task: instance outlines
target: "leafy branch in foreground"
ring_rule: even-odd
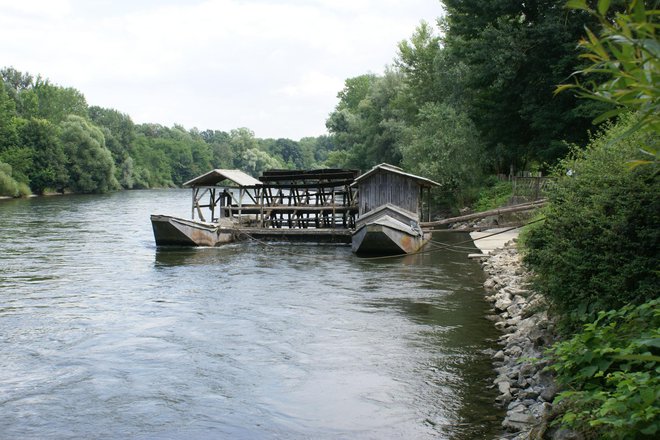
[[[589,61],[590,65],[583,69],[573,73],[574,83],[561,85],[556,88],[555,94],[568,89],[576,90],[578,96],[595,100],[611,105],[615,108],[600,115],[593,123],[597,123],[627,111],[638,111],[641,116],[638,123],[622,136],[624,137],[635,131],[647,132],[649,136],[642,147],[642,152],[647,158],[631,162],[632,166],[644,164],[656,163],[660,160],[657,135],[660,131],[660,44],[657,39],[658,21],[660,14],[657,0],[652,1],[653,5],[647,8],[643,0],[628,0],[625,12],[610,12],[611,0],[598,0],[595,8],[589,7],[586,0],[569,0],[566,5],[568,8],[585,11],[597,19],[602,27],[599,37],[590,29],[586,28],[586,38],[580,39],[579,46],[585,51],[580,57]]]
[[[598,438],[615,439],[654,438],[660,429],[660,300],[655,299],[639,306],[628,305],[618,310],[600,312],[596,321],[585,325],[582,332],[569,339],[557,344],[550,350],[555,361],[550,368],[557,373],[557,379],[567,389],[559,394],[553,403],[564,405],[566,410],[556,423],[578,429],[582,432],[592,434]]]

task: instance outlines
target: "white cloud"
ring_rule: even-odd
[[[129,114],[138,122],[181,123],[187,126],[228,130],[240,126],[249,126],[259,137],[296,137],[323,134],[325,120],[336,104],[336,97],[346,78],[369,72],[379,73],[395,58],[397,42],[411,36],[420,20],[433,21],[441,12],[439,0],[215,0],[195,1],[173,0],[94,0],[24,0],[20,2],[0,0],[0,51],[3,63],[34,74],[39,73],[61,85],[75,87],[85,94],[90,104],[114,108]]]
[[[311,71],[304,74],[297,83],[288,85],[277,90],[274,94],[297,98],[318,97],[322,97],[335,94],[343,88],[344,79],[331,76],[315,71]]]
[[[12,0],[0,0],[0,13],[17,13],[23,15],[60,19],[71,11],[71,2],[68,0],[22,0],[18,1]]]

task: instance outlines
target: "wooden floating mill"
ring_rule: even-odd
[[[214,169],[185,183],[192,191],[192,219],[155,214],[151,218],[156,244],[160,246],[215,246],[243,239],[252,239],[317,243],[352,244],[353,251],[359,254],[396,254],[417,252],[430,238],[419,227],[424,192],[428,193],[436,183],[427,179],[403,172],[400,168],[385,164],[380,164],[358,178],[358,171],[345,169],[297,170],[274,170],[265,172],[257,179],[239,170]]]

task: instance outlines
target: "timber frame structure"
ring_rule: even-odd
[[[220,223],[233,223],[240,227],[266,229],[347,229],[354,228],[358,209],[356,191],[351,185],[358,175],[358,170],[334,169],[306,170],[273,170],[264,172],[260,178],[256,179],[238,170],[216,169],[183,184],[192,188],[192,217],[194,221],[196,212],[201,222]],[[228,182],[223,186],[217,185]]]

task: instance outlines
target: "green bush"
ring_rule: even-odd
[[[509,201],[512,195],[512,185],[510,181],[502,181],[493,176],[487,180],[485,187],[479,192],[478,198],[473,208],[477,212],[485,211],[503,206]]]
[[[651,438],[660,431],[660,314],[660,301],[654,300],[639,306],[629,306],[607,312],[600,312],[595,322],[585,325],[582,331],[571,338],[557,344],[550,350],[553,363],[550,368],[556,372],[558,382],[567,390],[560,393],[554,403],[564,410],[562,416],[555,422],[566,427],[576,429],[594,438],[603,439],[626,439]]]
[[[11,197],[21,197],[28,196],[32,193],[29,188],[25,183],[17,182],[12,176],[12,167],[8,164],[0,162],[0,196]]]
[[[620,136],[636,123],[633,117],[628,117],[595,137],[585,151],[574,151],[573,156],[560,164],[560,177],[549,195],[550,203],[545,209],[546,220],[527,234],[525,262],[535,271],[534,283],[538,291],[544,293],[568,324],[575,325],[593,320],[598,311],[618,308],[629,303],[641,303],[657,297],[660,290],[658,280],[659,218],[658,177],[654,166],[630,169],[628,162],[638,154],[639,138],[646,135],[639,132],[622,140]]]

